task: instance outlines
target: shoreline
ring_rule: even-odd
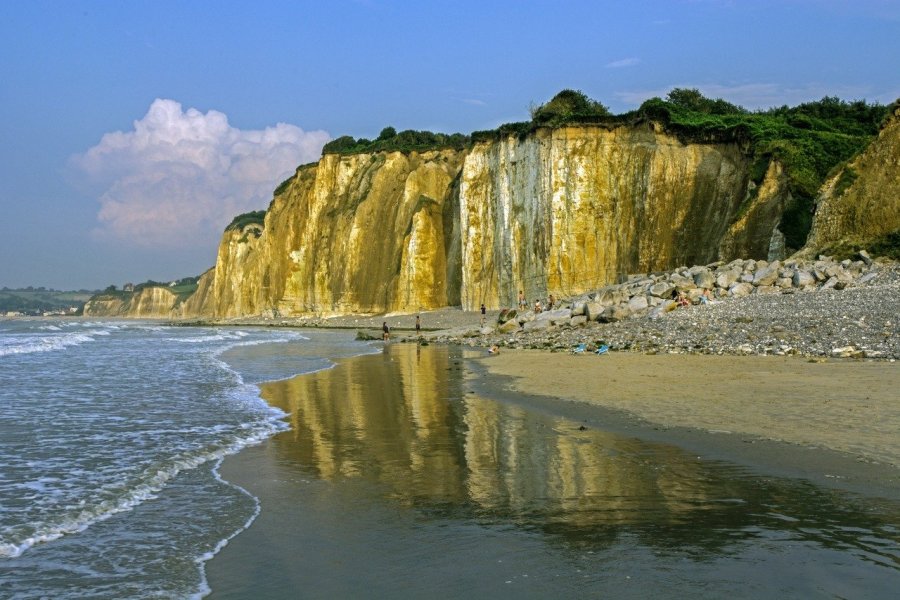
[[[759,472],[781,477],[806,479],[818,485],[878,495],[900,493],[900,403],[893,399],[900,383],[900,367],[884,361],[834,361],[811,363],[797,357],[753,357],[623,353],[600,356],[576,356],[529,350],[516,350],[470,361],[484,377],[473,385],[483,394],[573,418],[590,427],[651,441],[670,443],[697,454],[747,466]],[[731,366],[732,383],[743,382],[737,390],[724,374],[714,385],[702,377],[725,372]],[[774,389],[782,387],[786,376],[796,377],[779,398],[766,398]],[[873,375],[881,378],[877,387],[853,391],[861,382],[870,381]],[[810,381],[818,381],[824,390],[809,398]]]
[[[389,344],[383,356],[364,355],[337,359],[335,369],[298,375],[285,381],[260,383],[260,397],[287,412],[291,428],[223,460],[219,472],[223,479],[246,490],[260,501],[260,517],[205,565],[212,598],[239,598],[251,587],[285,597],[311,584],[329,586],[334,578],[319,579],[318,573],[332,568],[346,576],[362,572],[374,576],[395,563],[390,560],[358,563],[349,558],[369,548],[368,521],[356,522],[376,510],[375,524],[400,518],[398,544],[417,554],[423,548],[407,538],[422,525],[406,508],[432,493],[438,505],[465,501],[449,483],[479,472],[477,458],[471,473],[461,463],[444,482],[440,469],[458,460],[457,444],[429,446],[442,436],[467,435],[448,426],[447,415],[473,397],[499,404],[497,415],[532,414],[541,422],[566,424],[552,434],[566,457],[586,434],[650,445],[680,459],[688,474],[701,465],[716,465],[756,479],[764,486],[798,486],[851,494],[876,504],[900,498],[900,440],[895,440],[900,409],[890,392],[900,383],[898,366],[885,362],[834,361],[811,363],[797,357],[733,357],[621,354],[600,356],[508,349],[494,356],[460,346]],[[880,380],[878,389],[864,390],[884,412],[861,412],[860,428],[876,425],[855,449],[838,442],[860,431],[833,409],[804,430],[803,411],[816,404],[844,406],[839,398],[859,380]],[[415,410],[415,422],[396,421],[380,407],[369,405],[365,390],[407,398],[397,411]],[[729,398],[716,413],[703,396],[692,393],[694,386],[708,386],[705,372],[718,373],[717,387],[728,391]],[[331,444],[342,437],[337,417],[321,407],[344,404],[344,419],[359,435],[361,445],[334,449]],[[785,372],[798,378],[785,402],[762,402],[768,388],[761,381],[782,382]],[[388,488],[385,499],[353,496],[370,474]],[[772,439],[767,418],[784,421],[797,435]],[[830,391],[798,404],[793,396],[809,393],[808,376]],[[655,471],[636,456],[635,469],[650,469],[651,477],[680,477],[680,469]],[[315,511],[336,502],[344,506],[322,524]],[[488,453],[495,443],[484,437],[486,431],[467,440]],[[756,430],[742,426],[723,431],[720,422],[725,416],[738,423],[756,423]],[[525,460],[517,474],[521,486],[532,480]],[[385,425],[404,422],[402,435],[386,434]],[[685,379],[677,392],[659,396],[677,378]],[[516,424],[495,422],[509,436],[518,431]],[[308,543],[319,549],[315,555],[297,554]],[[580,476],[566,468],[569,480],[577,489]],[[431,482],[424,492],[411,481]],[[769,379],[759,379],[760,369],[771,371]],[[751,410],[754,404],[767,407],[765,413]]]
[[[242,317],[171,322],[181,326],[250,326],[309,329],[357,329],[359,339],[381,340],[382,323],[386,322],[392,330],[392,341],[440,343],[482,348],[492,347],[541,350],[547,352],[566,352],[581,345],[589,350],[605,345],[612,351],[646,355],[669,354],[743,356],[797,356],[820,360],[836,358],[885,362],[900,360],[900,319],[897,310],[900,294],[900,265],[881,265],[866,282],[843,289],[827,288],[723,298],[710,303],[639,313],[627,318],[588,318],[580,313],[590,296],[560,300],[564,308],[539,314],[528,312],[518,317],[520,327],[508,327],[511,323],[500,323],[501,310],[488,310],[482,327],[480,312],[453,307],[408,313],[356,314],[327,317]],[[422,333],[415,335],[415,315],[421,315]]]

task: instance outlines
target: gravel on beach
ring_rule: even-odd
[[[498,333],[497,327],[498,310],[488,311],[485,327],[481,327],[481,314],[477,311],[465,311],[453,307],[417,313],[377,315],[349,315],[327,318],[236,319],[216,321],[217,324],[249,324],[273,326],[357,329],[361,338],[381,340],[381,324],[387,322],[391,329],[391,341],[451,343],[472,347],[528,348],[559,352],[569,351],[583,344],[587,352],[606,344],[611,351],[729,355],[793,355],[824,358],[861,358],[891,360],[900,359],[900,263],[875,264],[872,276],[839,290],[816,288],[773,294],[753,294],[742,297],[723,297],[709,304],[694,304],[652,316],[648,312],[614,322],[589,321],[534,330],[519,329],[511,333]],[[414,335],[415,314],[421,315],[422,334]],[[562,299],[570,305],[577,299]]]
[[[726,298],[711,304],[698,304],[680,308],[654,318],[644,315],[610,323],[590,322],[579,325],[532,331],[518,331],[511,334],[489,333],[475,335],[471,332],[450,332],[434,336],[436,341],[482,347],[493,346],[568,351],[583,343],[588,351],[605,344],[613,351],[746,355],[797,355],[813,357],[900,359],[900,265],[888,265],[879,269],[877,277],[861,285],[840,290],[821,289],[774,295],[752,295],[740,298]]]

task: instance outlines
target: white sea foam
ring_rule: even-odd
[[[199,572],[201,580],[198,591],[189,597],[199,599],[209,595],[212,591],[206,573],[206,563],[213,558],[226,547],[231,540],[249,528],[258,517],[261,512],[261,505],[259,499],[244,488],[222,478],[219,470],[224,458],[218,460],[213,468],[212,472],[216,480],[237,490],[251,499],[254,504],[254,511],[244,524],[238,528],[229,536],[219,541],[212,550],[203,554],[195,559]]]
[[[83,531],[93,524],[107,519],[119,513],[127,511],[152,498],[165,487],[166,483],[183,471],[196,468],[212,460],[220,460],[225,456],[235,453],[248,446],[260,443],[275,433],[287,428],[286,424],[277,420],[278,414],[272,414],[269,419],[253,425],[246,424],[242,428],[246,436],[232,440],[213,450],[194,454],[186,453],[175,457],[169,465],[146,470],[137,478],[141,483],[123,491],[119,497],[105,500],[52,522],[34,524],[32,533],[23,539],[0,539],[0,557],[16,558],[35,545],[52,541],[66,535]]]
[[[94,341],[91,332],[84,333],[69,333],[58,335],[35,336],[31,335],[21,336],[8,336],[0,337],[0,357],[17,354],[27,354],[39,352],[46,352],[62,350],[72,346]]]

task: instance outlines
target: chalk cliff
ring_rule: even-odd
[[[119,292],[111,294],[101,294],[92,298],[85,304],[84,312],[86,316],[124,317],[145,318],[177,318],[182,316],[184,311],[180,301],[179,296],[164,287],[147,287],[132,293]]]
[[[259,238],[242,231],[226,231],[221,243],[210,291],[197,310],[198,314],[227,317],[276,311],[280,314],[330,314],[426,309],[459,304],[459,271],[458,232],[454,230],[458,212],[457,180],[464,156],[459,151],[439,150],[422,153],[326,154],[317,164],[300,168],[287,189],[273,200],[266,215],[263,233]]]
[[[467,151],[446,150],[417,153],[326,154],[317,164],[300,168],[286,189],[271,202],[260,237],[233,230],[225,233],[204,301],[186,303],[187,313],[219,317],[261,314],[299,315],[421,310],[450,305],[497,307],[512,304],[520,288],[529,297],[578,293],[614,281],[624,274],[745,256],[766,258],[780,212],[760,210],[751,225],[735,222],[748,197],[749,160],[737,144],[685,144],[646,122],[640,126],[543,128],[521,140],[518,136],[476,144]],[[776,205],[784,187],[775,170],[762,185]]]
[[[607,284],[628,273],[655,271],[682,265],[700,264],[741,255],[765,257],[780,213],[760,214],[750,237],[748,227],[730,229],[748,194],[749,161],[736,144],[684,144],[647,123],[630,128],[574,127],[541,130],[523,140],[512,136],[499,142],[477,144],[466,158],[460,188],[462,263],[462,303],[464,307],[513,305],[519,289],[529,298],[575,294]],[[775,176],[767,183],[774,198],[785,192]],[[719,248],[727,233],[734,242],[724,253]],[[769,234],[759,239],[757,229]]]
[[[900,236],[900,103],[895,103],[893,113],[874,141],[862,152],[825,183],[819,197],[811,231],[804,254],[811,255],[821,252],[835,252],[842,253],[862,248],[870,249],[887,235]]]
[[[791,197],[785,168],[774,159],[763,170],[741,142],[684,142],[651,119],[626,124],[543,127],[525,135],[499,135],[458,150],[326,153],[318,163],[302,166],[276,194],[263,221],[224,232],[215,267],[201,277],[198,290],[182,303],[173,298],[133,299],[125,303],[98,299],[86,307],[86,314],[228,318],[254,315],[291,316],[426,310],[448,305],[500,307],[514,304],[519,289],[529,298],[574,295],[614,282],[626,275],[738,258],[780,259],[786,251],[778,226]],[[824,247],[846,239],[867,239],[897,230],[900,151],[900,119],[894,118],[866,151],[848,165],[856,178],[838,175],[824,187],[809,246]]]

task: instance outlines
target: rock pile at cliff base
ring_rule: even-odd
[[[837,261],[822,255],[815,261],[793,260],[771,262],[744,260],[678,269],[664,273],[630,276],[626,282],[557,302],[558,307],[541,313],[506,311],[490,327],[453,330],[432,335],[434,341],[478,347],[524,348],[567,351],[583,343],[588,352],[604,344],[614,351],[748,355],[796,355],[814,357],[900,359],[900,264],[874,261],[863,251],[857,260]],[[672,297],[680,294],[688,303],[680,306]],[[705,289],[709,300],[702,302]]]

